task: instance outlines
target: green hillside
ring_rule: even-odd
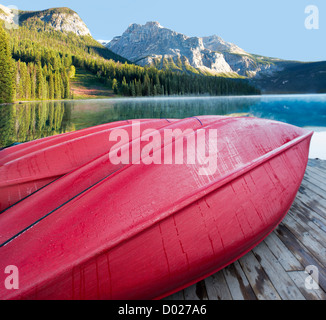
[[[71,79],[71,90],[73,99],[84,99],[105,98],[110,98],[115,96],[113,90],[100,79],[94,74],[90,72],[80,68],[79,67],[76,71],[75,77]]]

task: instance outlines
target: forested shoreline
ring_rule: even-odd
[[[44,100],[57,100],[74,98],[71,92],[71,81],[75,75],[75,68],[81,68],[96,75],[100,81],[117,95],[129,97],[182,95],[238,95],[259,94],[258,90],[251,86],[246,80],[238,79],[229,79],[213,76],[206,76],[173,72],[169,70],[158,70],[153,67],[141,67],[130,63],[125,59],[117,55],[105,48],[90,36],[78,36],[72,33],[64,33],[51,29],[38,19],[33,18],[24,22],[18,29],[6,30],[0,26],[1,41],[0,56],[1,88],[0,103],[19,101]]]

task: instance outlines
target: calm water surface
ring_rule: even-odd
[[[97,100],[28,103],[24,104],[0,106],[0,147],[5,147],[17,142],[24,142],[62,133],[120,120],[148,118],[183,118],[204,115],[235,115],[252,116],[281,121],[301,127],[318,127],[318,130],[326,130],[326,95],[294,95],[243,97],[228,97],[154,98]]]

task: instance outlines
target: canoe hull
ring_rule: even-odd
[[[129,121],[122,121],[98,126],[56,136],[49,137],[19,145],[6,149],[0,152],[0,175],[2,178],[0,181],[0,212],[5,210],[9,207],[22,200],[61,177],[100,156],[108,152],[113,143],[108,143],[108,137],[112,131],[120,128],[129,132],[132,137],[132,120]],[[174,120],[161,119],[155,120],[146,119],[136,120],[141,124],[140,128],[141,132],[149,128],[156,129],[165,126]]]
[[[0,298],[9,299],[37,299],[96,300],[100,299],[127,300],[161,299],[201,280],[220,270],[241,257],[262,241],[277,227],[289,210],[300,186],[306,169],[311,135],[305,137],[281,152],[273,154],[264,161],[252,163],[243,170],[229,177],[228,181],[215,188],[208,189],[188,203],[146,227],[140,229],[122,241],[118,241],[107,250],[105,246],[93,255],[89,255],[86,260],[75,252],[74,263],[67,266],[56,273],[51,273],[51,277],[45,273],[40,274],[35,285],[35,278],[29,276],[37,267],[36,262],[47,266],[47,261],[32,260],[27,253],[18,261],[11,261],[22,271],[21,278],[29,279],[22,290],[11,292],[0,290]],[[56,253],[56,263],[67,263],[66,257]],[[71,228],[71,239],[75,242],[79,242]],[[47,251],[58,250],[58,247],[48,245]],[[4,259],[7,248],[3,247],[0,256]],[[61,228],[67,228],[67,224],[62,223]],[[10,259],[6,258],[5,262],[9,263]],[[131,232],[126,228],[125,233]],[[7,247],[14,246],[14,242]],[[84,245],[84,239],[80,239]]]

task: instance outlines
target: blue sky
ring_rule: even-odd
[[[0,0],[2,5],[14,5],[23,10],[37,10],[65,6],[77,11],[91,31],[94,38],[109,40],[115,36],[123,33],[130,23],[144,24],[148,21],[158,21],[164,26],[189,36],[205,36],[216,34],[228,41],[234,43],[249,52],[269,56],[292,60],[311,61],[326,60],[326,0],[197,0],[120,0],[95,0],[91,1],[71,0],[12,0],[8,1]],[[316,5],[319,9],[319,30],[307,30],[304,25],[306,15],[304,11],[307,5]]]

